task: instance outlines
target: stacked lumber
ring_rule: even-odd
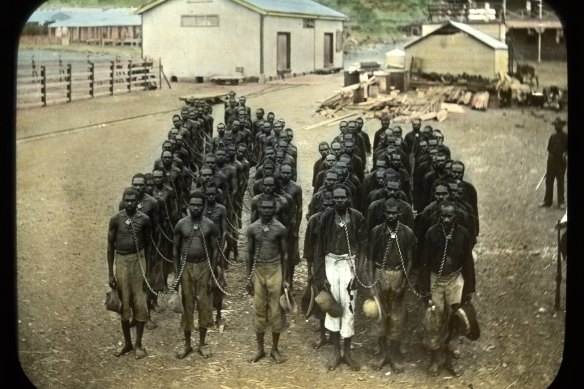
[[[339,91],[322,102],[317,112],[324,116],[333,117],[336,112],[350,105],[354,104],[356,98],[362,97],[367,100],[368,93],[367,93],[369,86],[377,84],[378,82],[377,78],[374,76],[365,81],[364,81],[341,88]],[[357,104],[370,103],[366,101]]]

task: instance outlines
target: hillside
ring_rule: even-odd
[[[314,0],[317,2],[346,14],[350,19],[346,26],[348,46],[365,43],[389,42],[400,40],[403,35],[403,28],[413,22],[425,19],[425,6],[432,0]],[[138,7],[151,1],[149,0],[50,0],[43,4],[41,8],[56,7]]]

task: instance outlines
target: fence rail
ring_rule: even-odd
[[[155,89],[161,87],[160,79],[162,70],[161,65],[148,60],[127,61],[77,62],[65,64],[61,62],[24,65],[18,65],[16,87],[17,93],[16,108],[25,108],[73,101],[101,96],[125,93],[135,91]]]

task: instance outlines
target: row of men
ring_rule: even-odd
[[[137,359],[147,355],[141,344],[144,328],[153,329],[157,326],[151,319],[151,310],[157,306],[157,296],[169,290],[168,277],[172,271],[176,275],[170,289],[177,290],[181,286],[182,308],[181,325],[185,338],[184,349],[176,355],[182,359],[192,351],[191,334],[194,327],[195,300],[198,308],[199,353],[205,357],[212,355],[206,344],[207,328],[213,325],[212,308],[217,310],[216,323],[221,322],[222,296],[226,293],[224,272],[228,268],[230,252],[237,258],[238,232],[242,225],[243,198],[246,191],[252,192],[247,183],[250,169],[254,164],[247,159],[251,137],[237,138],[239,128],[232,122],[231,128],[218,123],[218,137],[210,138],[204,124],[192,125],[191,117],[174,115],[172,128],[163,144],[160,159],[155,161],[152,173],[133,175],[131,187],[126,189],[119,207],[120,211],[110,219],[107,254],[110,286],[116,289],[122,303],[121,319],[124,344],[115,354],[119,356],[134,350]],[[291,130],[282,132],[276,125],[267,129],[273,122],[266,121],[256,139],[264,152],[254,156],[262,179],[254,187],[255,195],[251,200],[251,223],[260,219],[260,197],[265,196],[279,200],[277,209],[286,249],[285,256],[291,260],[286,262],[279,288],[291,288],[295,264],[299,263],[298,232],[302,214],[302,189],[291,179],[296,170],[296,147],[290,143],[292,137]],[[255,290],[254,302],[258,332],[267,321],[267,295],[262,293],[265,288],[248,286],[249,291]],[[274,342],[271,356],[279,362],[283,361],[277,349],[279,330],[273,333]],[[211,151],[202,155],[200,167],[197,158],[198,154],[194,140],[201,137],[203,151]],[[130,330],[133,321],[136,326],[136,343],[132,346]],[[263,257],[270,244],[258,245],[257,251]],[[248,277],[248,283],[263,282],[261,277]],[[194,109],[188,108],[187,112],[206,111],[195,104]],[[284,158],[278,157],[284,151]],[[273,174],[277,167],[278,175]]]
[[[475,289],[475,276],[472,252],[479,230],[476,190],[470,183],[463,181],[464,163],[450,160],[450,149],[443,144],[444,135],[428,126],[421,128],[421,119],[412,121],[412,130],[402,139],[401,127],[389,128],[390,118],[381,118],[382,127],[375,133],[372,151],[368,152],[368,134],[361,130],[362,124],[357,121],[340,123],[340,133],[330,144],[323,142],[319,145],[320,159],[314,164],[313,177],[314,192],[309,207],[309,219],[304,245],[304,256],[308,261],[310,283],[320,292],[327,291],[342,308],[342,314],[333,314],[325,309],[317,315],[321,323],[321,339],[317,347],[326,342],[325,329],[329,332],[333,350],[327,367],[333,371],[342,360],[356,371],[360,365],[351,357],[351,340],[355,332],[354,321],[356,294],[359,289],[369,290],[384,307],[384,316],[375,328],[380,357],[373,368],[379,369],[388,362],[396,373],[404,370],[393,351],[403,352],[402,343],[405,320],[404,292],[409,288],[428,307],[424,322],[426,347],[431,350],[430,375],[437,375],[442,364],[456,376],[461,372],[453,363],[454,350],[448,345],[456,333],[450,325],[450,318],[462,316],[462,306],[470,302]],[[363,155],[372,159],[372,170],[366,176]],[[344,338],[344,352],[341,358],[340,337]],[[386,344],[389,337],[391,348]]]

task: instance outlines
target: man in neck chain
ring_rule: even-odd
[[[276,203],[274,197],[264,194],[258,200],[260,218],[251,224],[247,231],[248,245],[247,280],[246,287],[249,294],[253,296],[253,305],[255,313],[255,327],[258,346],[257,352],[249,361],[254,364],[265,356],[264,345],[264,334],[270,327],[272,332],[272,349],[270,355],[278,364],[285,361],[278,349],[280,334],[284,326],[285,315],[279,303],[279,299],[284,289],[289,287],[287,280],[288,263],[286,241],[288,234],[286,227],[274,218]]]
[[[314,262],[314,277],[316,286],[320,290],[325,289],[329,290],[336,301],[341,305],[343,310],[340,317],[334,318],[327,313],[325,320],[325,328],[331,332],[330,338],[333,345],[333,351],[327,365],[328,370],[334,370],[342,360],[354,371],[360,370],[360,365],[351,357],[351,340],[355,332],[354,327],[354,318],[357,287],[357,277],[361,275],[365,260],[366,248],[366,228],[365,219],[359,211],[349,207],[351,192],[345,185],[337,184],[333,190],[334,210],[324,211],[320,218],[320,227],[316,247],[316,252]],[[340,346],[340,337],[344,337],[344,354],[341,359]]]
[[[149,216],[137,209],[138,191],[130,187],[123,192],[123,209],[113,216],[109,222],[107,252],[107,258],[109,274],[109,284],[112,289],[117,290],[121,303],[121,325],[124,338],[124,345],[115,352],[114,356],[121,356],[135,349],[136,360],[145,357],[146,353],[142,346],[142,337],[146,321],[148,317],[147,299],[144,287],[146,264],[146,257],[150,250],[149,242],[151,231],[151,222]],[[132,347],[130,327],[130,321],[132,314],[136,323],[136,343]],[[114,261],[115,263],[115,276],[114,273]]]
[[[212,310],[212,289],[214,282],[211,273],[211,269],[217,273],[222,273],[217,261],[217,240],[220,236],[217,228],[211,219],[202,215],[205,204],[204,194],[200,191],[195,191],[190,195],[189,206],[190,215],[179,220],[174,230],[174,236],[173,257],[176,275],[180,278],[183,311],[180,324],[184,334],[184,349],[175,355],[180,359],[184,358],[192,351],[191,342],[191,333],[194,326],[194,317],[195,299],[197,303],[199,331],[199,342],[198,351],[204,358],[208,358],[212,355],[205,343],[207,329],[213,325]]]
[[[369,237],[369,270],[369,283],[378,281],[379,285],[380,296],[387,310],[387,317],[374,323],[374,329],[380,352],[379,358],[372,367],[376,370],[381,369],[386,363],[390,364],[395,373],[401,373],[405,368],[390,354],[395,351],[400,351],[401,342],[406,316],[406,307],[404,301],[405,294],[408,284],[407,279],[415,254],[416,238],[411,228],[399,222],[400,211],[398,201],[394,198],[390,198],[384,202],[385,223],[379,225],[375,227]],[[391,342],[391,350],[387,346],[387,337]]]
[[[440,205],[440,221],[429,228],[426,233],[422,249],[421,268],[419,279],[419,289],[426,298],[428,308],[424,319],[425,336],[424,343],[431,352],[431,364],[427,372],[432,376],[437,376],[440,365],[439,361],[442,351],[446,354],[444,366],[455,376],[459,376],[462,372],[453,365],[453,352],[445,339],[456,340],[446,336],[451,315],[464,303],[471,300],[472,295],[475,291],[475,276],[474,263],[471,252],[471,238],[467,230],[456,221],[455,206],[448,200],[444,200]]]

